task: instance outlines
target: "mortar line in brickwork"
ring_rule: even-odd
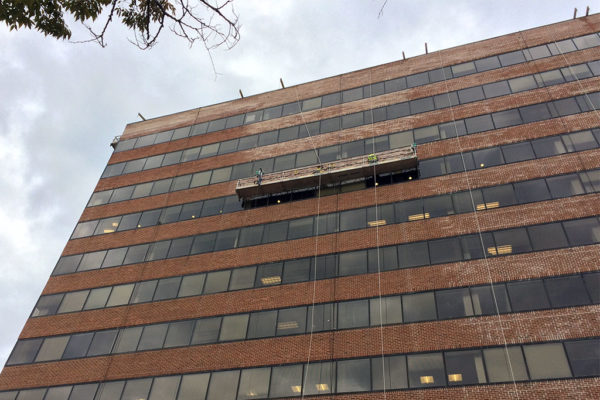
[[[310,323],[310,329],[306,367],[304,370],[304,376],[302,382],[302,391],[301,398],[304,399],[306,390],[306,385],[310,363],[313,339],[314,321],[314,315],[316,299],[317,275],[318,250],[320,205],[321,195],[322,175],[319,174],[318,182],[316,212],[316,223],[314,241],[314,267],[312,291],[311,318]],[[310,130],[306,122],[299,99],[297,87],[295,87],[296,100],[300,110],[300,114],[312,146],[320,165],[321,163],[316,147],[314,144]]]
[[[488,257],[485,251],[485,247],[479,219],[479,216],[473,195],[472,188],[463,152],[463,149],[456,121],[453,104],[451,98],[445,70],[441,52],[438,52],[440,67],[443,74],[445,87],[449,105],[450,113],[454,127],[458,147],[461,158],[465,180],[468,189],[480,243],[482,249],[484,249],[483,254],[485,264],[492,295],[494,305],[502,339],[504,346],[504,351],[512,381],[515,394],[517,399],[520,399],[515,376],[512,364],[508,350],[508,346],[504,330],[504,328],[496,295]]]
[[[387,400],[385,361],[384,342],[383,319],[382,294],[381,279],[380,247],[379,242],[379,228],[381,224],[379,222],[378,195],[377,191],[378,187],[376,166],[377,167],[376,161],[373,165],[373,178],[374,186],[373,195],[374,193],[375,223],[376,250],[377,268],[378,296],[380,339],[381,361],[382,374],[383,400]],[[370,100],[370,109],[371,121],[370,125],[372,133],[372,154],[376,154],[375,143],[375,139],[376,135],[373,122],[373,101],[371,95]],[[369,95],[372,90],[372,74],[370,69],[369,71]]]

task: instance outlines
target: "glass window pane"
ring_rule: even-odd
[[[514,312],[526,311],[549,308],[550,307],[543,284],[541,280],[529,280],[531,281],[513,282],[506,283],[512,306]]]
[[[237,399],[242,400],[258,398],[267,398],[269,387],[270,376],[271,368],[255,368],[251,369],[246,369],[242,370]]]
[[[16,400],[41,400],[43,399],[46,392],[46,388],[41,388],[43,389],[33,389],[23,390],[19,391],[18,399]]]
[[[309,325],[312,320],[312,331],[315,332],[327,331],[335,329],[336,325],[335,320],[335,304],[330,303],[328,304],[320,304],[308,307],[308,317]],[[312,315],[314,310],[314,316]]]
[[[530,75],[531,76],[526,76],[515,78],[508,80],[509,85],[513,93],[529,90],[537,88],[537,84],[534,78]]]
[[[53,275],[67,274],[70,273],[75,272],[82,258],[82,255],[73,255],[69,256],[64,256],[59,259],[53,272]]]
[[[231,167],[224,167],[226,168],[221,168],[213,170],[212,173],[210,183],[213,184],[224,182],[229,180],[230,178],[231,171]]]
[[[128,304],[132,293],[134,288],[134,284],[128,284],[124,285],[114,286],[111,292],[111,294],[106,305],[106,307],[116,306],[121,305]]]
[[[101,355],[108,354],[111,352],[118,330],[114,330],[100,331],[95,333],[89,349],[87,355],[89,357],[97,355]]]
[[[547,344],[527,345],[522,346],[524,351],[531,378],[532,379],[546,379],[570,377],[572,376],[562,343],[545,343]]]
[[[288,366],[280,366],[272,368],[272,372],[269,395],[273,398],[280,397],[299,396],[302,390],[303,366],[301,365],[290,365]]]
[[[174,277],[172,278],[166,278],[158,280],[158,285],[156,291],[154,295],[154,301],[176,298],[178,292],[180,283],[181,281],[181,277]]]
[[[100,384],[100,386],[96,400],[110,400],[119,399],[123,390],[126,381],[114,381],[112,382],[108,382]]]
[[[21,340],[16,343],[14,348],[6,364],[9,365],[29,363],[33,362],[34,359],[42,343],[43,339],[32,339],[30,340]]]
[[[410,75],[406,77],[408,89],[409,88],[425,85],[429,83],[429,80],[428,73],[426,72]]]
[[[184,276],[182,279],[181,285],[179,289],[178,297],[196,296],[202,293],[203,285],[204,287],[205,274],[197,274],[195,275]]]
[[[279,310],[277,321],[277,336],[279,336],[304,333],[306,329],[306,307],[302,306],[288,309]]]
[[[600,303],[600,272],[594,273],[588,273],[583,275],[584,281],[592,300],[592,303],[596,304]]]
[[[190,235],[190,237],[181,238],[177,239],[173,239],[166,258],[172,258],[186,256],[190,254],[190,251],[194,237]]]
[[[371,370],[372,374],[373,390],[383,390],[384,387],[383,370],[385,371],[385,386],[386,390],[407,388],[408,386],[406,360],[406,356],[400,355],[402,356],[387,356],[383,359],[383,363],[381,357],[373,358],[371,360]]]
[[[502,347],[483,349],[483,353],[489,382],[493,383],[498,382],[511,382],[512,380],[521,381],[528,379],[526,366],[520,346],[511,346],[506,348]]]
[[[346,360],[337,362],[337,393],[354,392],[362,392],[371,390],[370,373],[370,359],[359,359],[357,360]]]
[[[196,321],[196,326],[193,334],[191,343],[192,345],[212,343],[216,343],[218,338],[221,321],[222,317],[217,317],[213,318],[207,318]]]
[[[82,291],[66,293],[60,306],[57,313],[63,313],[80,311],[83,307],[89,293],[89,290]]]
[[[177,400],[204,400],[206,395],[209,381],[211,373],[204,373],[202,374],[191,374],[183,375],[182,377],[178,395]]]
[[[498,82],[483,85],[483,90],[487,99],[497,97],[505,95],[510,94],[510,87],[506,81],[502,81]]]
[[[492,286],[479,286],[470,288],[471,295],[474,313],[476,315],[492,315],[498,313],[506,313],[511,311],[505,284],[493,284],[493,294],[492,291]]]
[[[480,350],[463,351],[445,352],[446,371],[447,371],[448,382],[450,386],[470,384],[481,384],[486,383],[486,377],[482,354]]]
[[[307,371],[305,377],[306,379],[304,385],[304,395],[323,394],[333,393],[335,389],[335,362],[318,362],[316,363],[311,363],[307,365]]]
[[[554,137],[542,138],[532,141],[533,148],[538,158],[542,158],[565,153],[566,150],[560,137],[555,135]]]
[[[552,224],[547,224],[529,227],[527,229],[532,243],[533,249],[537,251],[542,250],[560,248],[569,246],[568,245],[567,239],[560,223],[550,223]]]
[[[525,203],[546,200],[550,199],[550,194],[546,185],[545,181],[542,179],[535,180],[515,183],[514,185],[515,193],[517,197],[519,203]]]
[[[566,221],[562,223],[564,227],[571,245],[576,246],[591,244],[600,242],[600,225],[595,217],[570,221]]]
[[[506,162],[506,163],[510,163],[533,159],[535,158],[534,152],[530,142],[524,142],[508,145],[502,146],[502,148]]]
[[[466,128],[468,133],[471,134],[480,132],[495,129],[490,115],[483,115],[481,116],[473,117],[465,119]]]
[[[74,385],[71,395],[68,400],[86,400],[93,399],[99,386],[98,383],[94,383],[90,384],[82,384]],[[47,396],[44,400],[48,400]]]
[[[525,228],[516,228],[518,229],[513,229],[496,232],[493,233],[496,243],[496,247],[486,249],[489,255],[502,255],[529,252],[532,250]]]
[[[407,323],[437,319],[434,295],[432,292],[421,293],[404,295],[402,299],[404,321]]]
[[[192,175],[192,179],[190,183],[190,188],[201,186],[208,185],[211,177],[212,171],[206,171],[202,172],[196,173]]]
[[[565,307],[586,305],[590,303],[582,278],[579,276],[569,276],[565,277],[558,277],[545,279],[545,283],[552,307]]]
[[[442,353],[431,353],[427,354],[423,354],[407,355],[409,383],[411,388],[445,386],[446,384]]]
[[[463,288],[459,289],[437,290],[435,294],[439,319],[458,318],[473,315],[473,308],[470,295],[468,288]]]
[[[138,351],[157,349],[162,348],[166,335],[169,323],[161,324],[151,325],[145,326],[138,346]]]
[[[152,378],[145,378],[141,379],[127,380],[125,386],[124,390],[121,397],[121,400],[133,400],[146,399],[148,395],[152,382]]]
[[[219,341],[223,341],[242,340],[246,337],[246,332],[249,316],[248,314],[242,314],[238,315],[232,315],[223,317]]]
[[[341,276],[354,275],[358,274],[367,273],[367,250],[362,250],[358,251],[342,253],[339,256],[339,275]]]
[[[70,394],[73,387],[71,386],[63,386],[59,387],[53,387],[49,388],[44,400],[67,400]],[[14,395],[10,395],[10,393],[2,392],[0,394],[0,400],[14,400],[17,392],[14,392]]]
[[[504,207],[512,205],[517,203],[514,190],[511,184],[496,186],[495,187],[485,188],[482,190],[485,204],[477,204],[476,206],[477,210],[490,209],[500,207]]]
[[[431,264],[445,263],[458,261],[462,261],[462,253],[460,245],[458,238],[449,238],[443,239],[433,240],[429,241],[429,249]]]
[[[568,174],[570,175],[565,175],[547,178],[546,180],[550,189],[553,198],[557,198],[568,197],[586,193],[577,174]]]
[[[478,101],[484,99],[484,95],[482,87],[478,86],[473,87],[459,90],[458,91],[458,95],[459,99],[462,104],[467,103]]]
[[[393,119],[400,118],[411,114],[408,101],[403,103],[386,106],[387,120]],[[419,105],[416,103],[415,107]]]
[[[161,260],[167,258],[168,251],[171,244],[171,240],[164,240],[166,241],[156,242],[152,243],[150,248],[146,256],[146,261]]]
[[[134,327],[124,328],[120,329],[118,337],[113,353],[119,353],[132,352],[136,351],[139,340],[141,336],[143,330],[143,326],[138,326]]]
[[[399,245],[398,248],[399,260],[399,264],[400,268],[406,268],[424,265],[429,265],[429,253],[428,249],[427,242],[417,242],[404,245]]]
[[[250,314],[248,327],[247,338],[250,339],[268,337],[274,337],[276,330],[277,310],[273,311],[254,312]]]
[[[161,377],[154,378],[150,395],[149,400],[175,399],[179,388],[180,376],[167,376]]]
[[[211,272],[206,275],[206,281],[204,289],[204,294],[217,293],[223,292],[227,291],[231,270],[224,270],[222,271]]]
[[[313,228],[313,217],[304,217],[306,218],[297,219],[289,221],[289,225],[288,240],[290,240],[312,236]],[[283,241],[283,238],[278,239]]]
[[[169,324],[168,330],[165,341],[164,346],[165,348],[183,346],[188,346],[191,340],[192,335],[195,324],[194,320],[187,321],[173,322]]]
[[[402,321],[402,309],[401,296],[393,296],[389,297],[381,297],[381,305],[379,298],[370,299],[370,325],[375,326],[401,323]],[[383,321],[380,320],[380,308],[383,314]]]
[[[481,72],[493,69],[500,68],[501,66],[498,57],[494,56],[493,56],[491,57],[490,57],[478,60],[475,61],[475,65],[477,69],[478,72]]]
[[[500,148],[494,148],[484,149],[473,151],[473,155],[476,167],[478,168],[489,167],[503,164],[504,160]]]
[[[573,376],[579,377],[590,376],[596,376],[600,375],[600,340],[596,339],[588,339],[569,342],[566,342],[565,345],[568,356],[573,372]]]
[[[61,302],[64,294],[56,294],[54,295],[45,295],[40,297],[32,313],[32,317],[50,315],[55,315]]]
[[[106,251],[98,251],[96,252],[88,253],[84,254],[77,270],[78,272],[95,269],[99,269],[101,266],[104,258],[106,254]]]
[[[354,301],[347,301],[338,303],[338,329],[343,329],[369,326],[369,305],[368,300],[356,300]]]
[[[106,287],[100,288],[92,289],[86,301],[84,308],[85,310],[103,308],[107,301],[111,291],[112,287]]]
[[[433,98],[429,97],[413,100],[410,101],[410,106],[411,114],[414,114],[421,113],[429,111],[434,110],[434,105]]]
[[[239,230],[234,228],[233,230],[221,231],[217,232],[217,235],[214,249],[215,251],[232,249],[237,247]]]
[[[452,71],[454,78],[475,73],[476,72],[475,68],[475,64],[472,62],[467,62],[465,63],[459,64],[451,66]]]
[[[304,259],[293,260],[289,260],[284,263],[283,276],[283,283],[285,284],[289,283],[304,282],[310,279],[310,272],[311,258],[302,258]]]
[[[148,281],[140,282],[136,283],[135,288],[131,302],[133,304],[152,301],[157,284],[158,280]]]
[[[69,340],[69,336],[50,337],[45,339],[44,340],[41,347],[36,357],[35,362],[39,362],[55,360],[59,360],[62,356],[66,346]]]
[[[123,263],[126,264],[130,264],[144,262],[146,254],[150,245],[146,244],[142,245],[132,246],[128,248],[128,250]]]
[[[264,286],[277,285],[281,283],[282,267],[282,263],[272,263],[270,264],[260,265],[257,270],[256,285],[257,287]]]
[[[521,124],[522,122],[519,112],[515,109],[509,110],[498,112],[492,114],[492,118],[495,125],[496,129],[499,129],[507,127]]]

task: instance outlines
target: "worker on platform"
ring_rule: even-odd
[[[257,184],[260,186],[262,182],[264,172],[263,174],[263,172],[262,168],[259,168],[256,172],[257,180]]]

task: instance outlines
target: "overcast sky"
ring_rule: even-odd
[[[288,86],[397,60],[404,50],[407,57],[423,54],[426,41],[430,52],[572,18],[574,7],[583,15],[589,2],[569,0],[487,1],[412,1],[388,0],[379,19],[378,13],[385,0],[294,1],[236,0],[235,5],[242,25],[240,42],[233,50],[212,52],[218,76],[216,80],[207,54],[200,45],[189,49],[185,42],[165,32],[152,50],[142,52],[127,41],[128,34],[115,23],[109,30],[107,49],[94,44],[71,44],[25,30],[14,32],[0,25],[0,227],[0,364],[4,364],[112,152],[109,144],[114,136],[121,134],[126,124],[138,120],[137,112],[149,118],[234,99],[241,88],[246,96],[278,89],[280,76]],[[75,29],[75,39],[85,39],[85,32]]]

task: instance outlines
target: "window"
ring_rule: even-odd
[[[111,291],[111,287],[100,288],[92,289],[88,297],[84,306],[84,310],[103,308],[107,301]]]
[[[429,250],[430,254],[431,264],[435,264],[453,262],[462,260],[462,254],[460,244],[458,238],[449,238],[443,239],[433,240],[429,241]]]
[[[366,249],[361,251],[358,251],[342,253],[339,256],[339,276],[353,275],[367,273],[367,253]]]
[[[201,294],[204,284],[206,274],[198,274],[194,275],[184,276],[181,283],[178,294],[178,297],[182,297],[193,296]]]
[[[167,258],[167,255],[172,242],[169,240],[164,240],[166,241],[156,242],[152,244],[146,257],[146,261],[160,260]]]
[[[313,216],[289,221],[288,241],[290,240],[307,237],[311,236],[313,232]],[[278,240],[284,240],[281,236]]]
[[[343,103],[350,102],[362,99],[363,97],[363,92],[362,87],[346,90],[342,92],[342,101]]]
[[[430,353],[428,354],[423,354],[407,355],[409,383],[411,388],[428,387],[445,386],[446,384],[442,353]]]
[[[126,285],[113,286],[110,296],[106,305],[106,307],[116,306],[121,305],[128,304],[132,293],[134,288],[134,284],[124,284]]]
[[[62,302],[58,310],[58,313],[63,313],[79,311],[83,308],[85,302],[89,293],[88,289],[83,291],[71,292],[65,294]]]
[[[511,302],[513,311],[515,312],[535,310],[548,308],[550,307],[542,281],[538,280],[530,280],[532,281],[512,282],[507,283],[507,287]]]
[[[254,312],[250,314],[248,327],[247,338],[250,339],[268,337],[274,337],[276,330],[277,310],[273,311]]]
[[[504,160],[500,148],[492,148],[484,149],[473,151],[473,154],[475,165],[478,168],[489,167],[503,164]]]
[[[257,225],[255,226],[244,227],[240,229],[239,247],[241,247],[257,245],[261,243],[262,239],[262,235],[264,227],[264,225]]]
[[[192,319],[191,321],[187,321],[173,322],[169,324],[168,330],[165,341],[164,346],[165,348],[181,346],[186,346],[190,343],[195,323]]]
[[[515,193],[519,203],[526,203],[547,200],[551,198],[549,191],[547,187],[544,179],[539,179],[535,180],[515,183],[514,184]]]
[[[552,307],[565,307],[586,305],[590,303],[583,281],[580,276],[570,276],[566,277],[558,277],[545,279],[545,283]]]
[[[285,366],[273,367],[270,386],[270,397],[281,397],[298,396],[301,394],[302,388],[303,370],[302,365],[291,365]]]
[[[182,377],[178,395],[177,400],[191,400],[204,399],[207,391],[209,380],[211,373],[203,373],[201,374],[195,374],[183,375]]]
[[[318,362],[316,363],[311,363],[307,365],[306,379],[304,385],[304,395],[325,394],[334,392],[335,388],[335,362]]]
[[[429,83],[429,79],[428,74],[427,72],[421,72],[423,73],[414,74],[406,77],[408,89],[409,88],[425,85]]]
[[[122,392],[126,381],[114,381],[112,382],[108,382],[100,384],[99,395],[98,400],[112,400],[120,398]]]
[[[157,280],[149,281],[139,282],[135,284],[135,288],[131,302],[133,304],[152,301],[154,293],[157,284]]]
[[[486,383],[486,377],[482,354],[480,350],[464,351],[445,352],[445,359],[448,382],[450,386],[472,384],[481,384]]]
[[[401,103],[387,106],[386,109],[388,119],[394,119],[399,118],[410,115],[411,114],[408,101],[407,102]],[[420,104],[416,104],[415,107],[419,105]]]
[[[506,230],[493,233],[497,247],[487,248],[488,255],[502,255],[529,252],[532,250],[525,228],[518,228],[514,229]]]
[[[477,69],[478,72],[481,72],[493,69],[500,68],[501,66],[498,57],[494,56],[493,56],[491,57],[490,57],[478,60],[475,61],[475,65]]]
[[[369,326],[369,305],[368,300],[356,300],[354,301],[347,301],[338,303],[338,329],[343,329]]]
[[[537,88],[537,84],[533,76],[524,76],[519,78],[510,79],[508,82],[511,89],[513,93],[529,90]]]
[[[520,346],[512,346],[505,348],[504,347],[483,349],[483,354],[489,382],[493,383],[498,382],[511,382],[513,378],[517,381],[522,381],[528,379],[527,371]]]
[[[277,336],[305,333],[306,327],[306,307],[296,307],[294,308],[279,310],[277,322]]]
[[[241,371],[241,376],[239,386],[237,399],[242,400],[258,398],[267,398],[269,387],[270,376],[271,368],[255,368],[251,369],[245,369]]]
[[[481,100],[485,98],[483,90],[480,86],[477,86],[465,89],[458,90],[458,96],[460,100],[461,104],[473,102]]]
[[[217,342],[217,340],[221,323],[221,317],[216,317],[214,318],[207,318],[196,321],[196,326],[192,338],[191,345],[213,343]]]
[[[150,395],[149,400],[175,399],[177,394],[181,377],[179,376],[167,376],[165,377],[160,377],[154,378]]]
[[[217,232],[215,244],[214,251],[225,250],[232,249],[237,247],[239,230],[237,229],[231,229],[233,230],[221,231]]]
[[[435,295],[439,319],[456,318],[473,315],[473,308],[470,295],[468,288],[464,288],[460,289],[456,289],[440,290],[435,292]]]
[[[428,292],[422,293],[404,295],[402,299],[404,321],[407,323],[431,320],[437,320],[434,296],[433,292]]]
[[[550,189],[553,198],[557,198],[568,197],[586,193],[577,174],[568,174],[570,175],[565,175],[547,178],[546,180]]]
[[[427,244],[427,242],[415,242],[417,243],[412,243],[398,246],[399,262],[400,268],[406,268],[418,266],[425,265],[429,264],[429,254]]]
[[[335,320],[335,304],[331,303],[326,304],[319,304],[312,306],[308,307],[308,322],[312,321],[312,331],[315,332],[327,331],[335,329],[336,325]],[[314,309],[314,317],[312,315]]]
[[[381,297],[381,305],[379,298],[370,299],[370,325],[373,326],[402,323],[402,307],[401,296],[393,296],[389,297]],[[382,322],[380,318],[380,308],[384,317]]]
[[[172,240],[167,257],[170,258],[180,257],[189,255],[192,244],[194,237],[190,235],[190,237],[181,238]]]
[[[100,331],[95,333],[89,349],[87,355],[89,357],[99,355],[110,354],[114,342],[117,335],[117,329],[113,330]]]
[[[486,98],[491,98],[506,95],[511,93],[509,85],[506,81],[499,81],[501,82],[490,83],[483,86],[483,90],[485,94]]]
[[[139,340],[141,336],[143,330],[143,326],[136,326],[138,327],[121,328],[118,337],[113,353],[120,353],[131,352],[136,351]]]
[[[524,63],[526,60],[521,50],[516,51],[499,55],[499,59],[503,67],[511,65],[520,63]]]
[[[282,268],[282,263],[270,263],[272,264],[259,265],[256,276],[256,287],[266,286],[277,285],[281,283]]]
[[[142,245],[132,246],[129,247],[126,255],[124,260],[124,264],[130,264],[144,262],[146,254],[150,245],[146,244]]]
[[[475,65],[473,62],[467,62],[465,63],[459,64],[451,66],[452,71],[454,78],[466,75],[473,74],[476,72]]]
[[[304,259],[293,260],[289,260],[285,262],[283,272],[283,283],[285,284],[289,283],[302,282],[308,281],[310,276],[311,268],[310,269],[311,262],[311,258],[302,258]]]
[[[228,284],[231,271],[229,270],[225,270],[221,271],[211,272],[206,275],[206,281],[204,289],[204,294],[217,293],[226,291],[228,287]]]
[[[514,109],[513,110],[509,110],[493,113],[492,116],[493,121],[497,129],[501,129],[502,128],[516,125],[521,124],[522,121],[518,110]]]
[[[439,132],[438,127],[434,125],[435,126],[424,127],[415,129],[414,132],[415,143],[419,144],[431,142],[439,139]]]
[[[597,273],[588,273],[583,275],[584,281],[592,300],[592,303],[596,304],[600,303],[600,273],[596,272]]]
[[[546,379],[570,377],[572,376],[562,343],[546,343],[548,344],[524,345],[523,348],[529,370],[531,379]]]
[[[473,310],[475,315],[492,315],[498,313],[506,313],[511,311],[505,284],[495,284],[492,286],[479,286],[470,288]]]
[[[567,239],[560,223],[552,223],[529,227],[527,228],[532,242],[533,250],[539,251],[540,250],[553,249],[567,247],[568,245]]]
[[[239,370],[216,372],[211,373],[211,377],[206,400],[235,400],[240,372]]]
[[[84,254],[77,270],[78,272],[95,269],[99,269],[101,266],[104,258],[106,254],[106,251],[98,251],[96,252],[88,253]]]
[[[57,360],[61,358],[65,348],[69,339],[69,336],[61,336],[57,337],[51,337],[44,339],[43,343],[36,357],[35,362],[39,362]]]
[[[524,123],[527,124],[527,123],[550,119],[551,115],[546,104],[542,103],[543,104],[537,104],[529,106],[520,107],[519,109]]]
[[[249,316],[248,314],[242,314],[238,315],[232,315],[223,317],[219,341],[223,341],[242,340],[246,337],[246,332]]]
[[[590,376],[598,376],[600,373],[600,340],[596,339],[589,339],[570,342],[566,342],[565,345],[568,356],[573,372],[573,376],[579,377]]]
[[[45,295],[40,297],[36,305],[32,314],[32,317],[49,315],[53,315],[57,313],[58,308],[63,297],[63,294],[57,294],[53,295]]]
[[[157,349],[162,348],[167,333],[168,325],[170,325],[166,323],[164,324],[149,325],[144,327],[140,341],[138,345],[138,351]]]
[[[32,363],[42,343],[43,339],[32,339],[28,340],[18,340],[7,362],[7,365],[21,364],[26,363]]]
[[[420,98],[422,99],[411,100],[410,102],[410,106],[411,114],[414,114],[421,113],[429,111],[434,110],[434,103],[432,98],[430,97]]]
[[[556,136],[552,137],[544,138],[537,139],[532,141],[533,148],[538,158],[542,158],[565,153],[566,150],[560,137]]]
[[[229,286],[229,290],[233,290],[246,289],[254,287],[255,278],[256,272],[256,267],[247,267],[245,268],[237,268],[232,271]]]
[[[337,393],[370,391],[370,359],[359,359],[357,360],[346,360],[337,362]]]
[[[600,242],[600,225],[595,217],[570,221],[566,221],[562,223],[564,227],[571,245],[575,246],[586,245]]]

